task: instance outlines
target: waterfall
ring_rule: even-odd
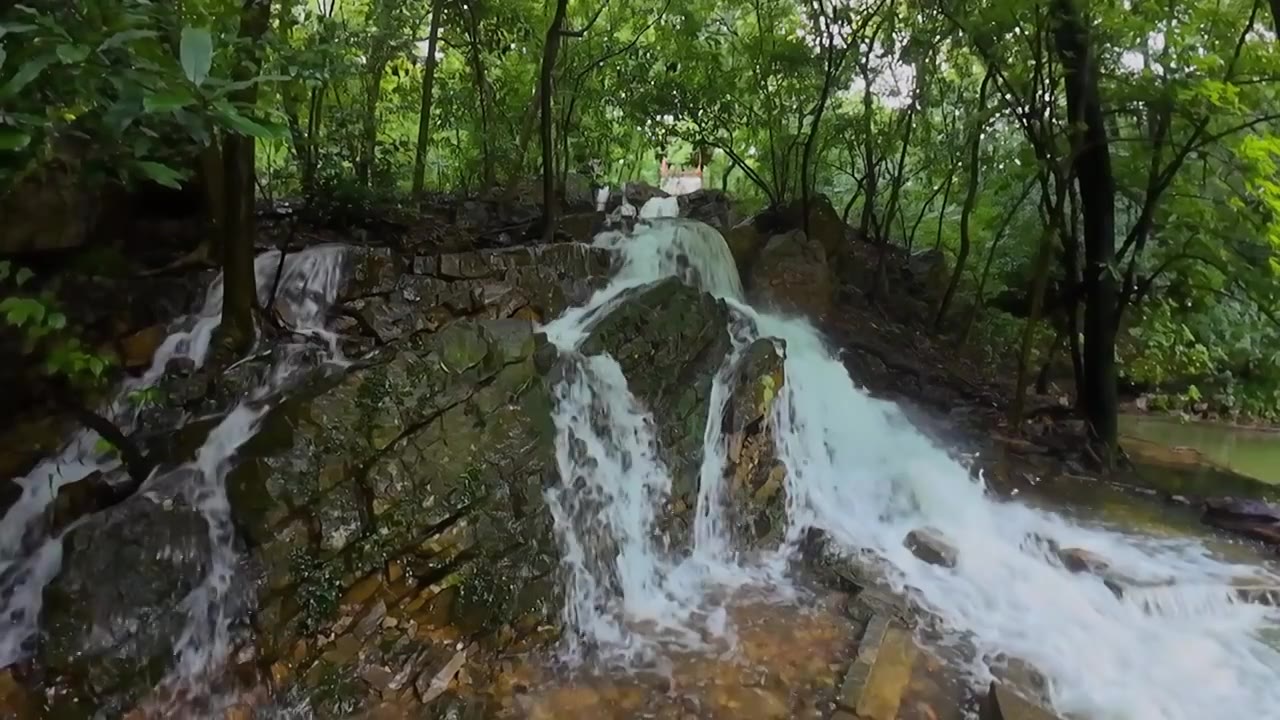
[[[656,220],[629,235],[605,234],[595,241],[620,255],[620,271],[584,306],[571,309],[544,329],[574,366],[558,389],[555,415],[562,485],[548,492],[570,579],[566,616],[572,658],[587,644],[612,660],[647,659],[656,651],[646,627],[686,644],[711,637],[733,638],[717,600],[729,587],[780,578],[733,556],[719,512],[723,441],[718,428],[727,388],[725,368],[717,376],[707,428],[693,555],[677,563],[653,536],[654,517],[671,481],[653,448],[652,419],[636,402],[612,357],[582,357],[577,349],[593,327],[635,289],[673,275],[730,303],[734,349],[724,366],[731,367],[739,348],[759,337],[786,341],[786,381],[774,408],[773,424],[779,456],[786,468],[788,527],[784,556],[810,527],[822,530],[847,552],[870,550],[886,561],[891,585],[919,601],[972,646],[974,681],[991,677],[981,658],[1005,653],[1028,660],[1048,676],[1051,703],[1062,714],[1111,720],[1255,717],[1261,708],[1280,708],[1280,654],[1262,635],[1277,619],[1274,609],[1235,602],[1217,589],[1248,575],[1270,584],[1278,578],[1217,558],[1199,541],[1159,539],[1092,528],[1018,503],[998,501],[958,461],[916,429],[894,404],[873,398],[858,387],[815,329],[803,320],[758,312],[745,303],[731,257],[720,234],[692,221]],[[1173,577],[1174,585],[1116,596],[1097,575],[1072,573],[1032,538],[1051,538],[1064,547],[1082,547],[1107,558],[1116,573],[1148,587]],[[923,563],[902,544],[907,532],[925,526],[934,527],[958,549],[958,564],[948,569]]]
[[[136,492],[148,493],[162,486],[182,495],[209,525],[210,568],[205,579],[183,602],[189,622],[174,646],[177,660],[165,684],[173,690],[197,688],[219,669],[229,650],[226,600],[235,572],[234,534],[224,481],[235,452],[256,433],[260,422],[279,390],[306,366],[307,343],[286,343],[271,354],[272,366],[256,386],[211,430],[192,461],[171,470],[153,473]],[[56,535],[46,535],[42,520],[62,487],[101,472],[106,482],[123,481],[119,458],[100,447],[100,437],[89,429],[76,432],[56,456],[41,461],[24,477],[15,479],[23,493],[0,521],[0,668],[29,656],[33,650],[43,589],[58,573],[62,559],[62,538],[76,523]],[[326,315],[342,287],[345,247],[337,245],[321,245],[281,257],[274,251],[262,254],[254,262],[259,304],[266,305],[275,289],[274,308],[295,336],[318,338],[326,348],[323,361],[344,364],[335,335],[324,327]],[[129,436],[138,427],[140,410],[131,399],[137,391],[156,386],[173,360],[185,359],[197,368],[203,367],[221,314],[222,284],[220,276],[209,285],[199,311],[173,323],[173,330],[155,351],[150,367],[141,376],[124,380],[101,412]]]

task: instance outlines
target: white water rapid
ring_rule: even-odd
[[[806,321],[756,311],[745,303],[732,258],[718,232],[690,220],[653,220],[629,235],[604,234],[595,242],[620,254],[620,271],[586,305],[570,310],[544,329],[574,367],[557,389],[554,416],[562,486],[547,492],[566,559],[570,658],[580,659],[585,649],[618,663],[649,662],[657,652],[654,636],[688,647],[733,634],[718,603],[731,588],[762,583],[779,592],[779,562],[759,567],[736,557],[720,515],[723,444],[719,429],[728,373],[720,372],[713,390],[692,555],[677,561],[654,533],[659,510],[671,480],[657,453],[652,419],[629,391],[617,362],[606,355],[585,357],[577,350],[594,325],[634,289],[673,275],[726,301],[732,307],[734,348],[761,337],[785,340],[785,385],[775,405],[775,439],[787,470],[788,542],[777,555],[784,558],[808,527],[822,529],[847,551],[870,550],[888,562],[891,585],[916,597],[974,650],[974,680],[987,677],[981,658],[1003,653],[1027,660],[1047,675],[1051,702],[1061,714],[1093,720],[1194,720],[1257,717],[1280,713],[1280,653],[1261,637],[1278,622],[1273,609],[1235,602],[1230,592],[1217,591],[1244,577],[1264,585],[1279,581],[1256,567],[1229,564],[1196,541],[1159,539],[1090,527],[1019,503],[994,500],[964,466],[916,429],[895,405],[872,398],[851,379],[843,365]],[[1118,574],[1140,581],[1175,581],[1172,586],[1136,591],[1119,600],[1095,575],[1070,573],[1037,537],[1104,556]],[[958,548],[959,562],[952,570],[923,563],[902,545],[908,531],[927,526],[936,528]]]
[[[165,495],[176,493],[203,515],[208,525],[210,559],[207,577],[182,602],[189,622],[175,645],[176,660],[164,685],[173,691],[198,691],[223,664],[229,650],[229,618],[226,605],[236,565],[230,510],[223,482],[237,450],[257,432],[260,421],[279,391],[306,366],[315,366],[316,361],[343,364],[336,337],[324,327],[326,315],[341,287],[345,248],[329,244],[286,255],[281,268],[279,252],[268,252],[256,258],[255,271],[260,303],[266,305],[275,289],[274,309],[298,340],[284,342],[269,352],[270,364],[243,398],[212,429],[190,463],[153,473],[136,492]],[[103,449],[98,434],[85,429],[74,434],[58,455],[40,462],[26,477],[16,479],[23,494],[0,521],[0,668],[31,655],[43,590],[62,565],[62,537],[82,520],[52,536],[46,532],[46,516],[61,489],[74,481],[96,482],[89,476],[102,472],[104,482],[127,482],[117,456]],[[124,381],[103,411],[128,436],[139,426],[141,413],[136,394],[161,382],[172,360],[186,360],[197,369],[205,364],[212,336],[220,320],[223,287],[219,277],[210,286],[197,314],[173,322],[173,331],[156,350],[150,368],[141,376]],[[318,349],[305,338],[318,338]]]

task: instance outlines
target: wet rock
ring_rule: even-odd
[[[605,219],[603,214],[595,212],[585,212],[566,215],[560,219],[557,231],[572,242],[589,244],[596,235],[605,229]]]
[[[949,568],[955,567],[958,559],[958,553],[956,549],[938,530],[931,528],[922,528],[910,531],[902,543],[918,558],[926,563]]]
[[[627,201],[638,209],[653,198],[664,198],[670,196],[666,192],[643,181],[636,181],[627,183],[622,194],[614,193],[618,202],[614,202],[615,197],[611,196],[609,210],[621,204],[621,198],[624,193]]]
[[[1280,507],[1272,503],[1259,500],[1245,500],[1230,498],[1211,499],[1206,502],[1201,520],[1205,524],[1242,535],[1261,542],[1280,545]]]
[[[835,291],[834,281],[823,246],[802,231],[797,230],[771,237],[748,272],[744,284],[749,299],[754,303],[760,303],[788,313],[800,313],[814,319],[822,318],[831,310]]]
[[[249,460],[230,476],[229,490],[241,524],[257,546],[271,592],[259,617],[262,649],[267,661],[291,661],[300,692],[311,696],[332,684],[323,678],[337,676],[357,707],[397,686],[402,693],[421,672],[435,672],[454,654],[431,637],[493,637],[501,630],[516,638],[552,618],[558,607],[556,584],[550,580],[558,561],[542,489],[554,480],[555,467],[549,397],[534,360],[545,341],[525,320],[458,321],[431,335],[417,335],[384,349],[368,365],[335,382],[289,401],[267,418],[262,432],[244,448]],[[308,646],[299,660],[293,657],[298,642],[331,635],[337,638],[328,648]],[[345,700],[325,707],[347,708]]]
[[[1016,692],[1004,683],[992,681],[987,694],[982,701],[979,714],[980,720],[1056,720],[1056,716],[1047,710],[1035,704]]]
[[[413,259],[412,273],[400,276],[389,293],[359,300],[348,305],[361,324],[385,343],[418,331],[435,331],[451,320],[463,318],[486,319],[509,318],[521,313],[554,318],[568,306],[585,302],[593,291],[607,281],[612,257],[607,250],[572,243],[419,256]]]
[[[133,370],[149,367],[155,352],[167,337],[166,327],[157,324],[137,331],[119,340],[119,346],[121,362],[126,369]]]
[[[736,224],[736,218],[729,195],[723,191],[712,189],[700,189],[690,193],[678,196],[678,202],[680,210],[680,217],[685,217],[703,222],[722,231],[726,230]]]
[[[179,488],[187,471],[180,470],[125,502],[72,528],[64,538],[62,570],[45,590],[38,655],[41,667],[57,678],[57,684],[70,698],[93,699],[94,705],[120,713],[149,690],[170,670],[176,642],[189,620],[184,600],[205,578],[211,566],[210,532],[203,515],[188,504]],[[243,617],[250,603],[249,589],[242,583],[232,583],[226,611],[233,617]]]
[[[868,622],[858,646],[856,659],[843,679],[837,701],[838,708],[867,720],[896,720],[903,695],[910,683],[912,670],[918,651],[909,632],[886,616],[876,615]]]
[[[1065,567],[1073,573],[1087,572],[1097,574],[1105,574],[1110,569],[1110,563],[1103,557],[1093,552],[1079,548],[1064,548],[1057,550],[1057,555]]]
[[[732,519],[736,537],[754,544],[775,546],[785,531],[785,468],[779,459],[772,427],[773,408],[785,381],[785,343],[763,339],[754,342],[745,350],[733,378],[733,389],[728,402],[724,427],[728,444],[726,469],[730,497],[726,511]]]
[[[725,304],[672,278],[634,292],[628,301],[599,323],[581,347],[586,355],[608,352],[622,367],[632,393],[654,415],[660,454],[672,474],[671,505],[678,511],[665,517],[679,542],[691,523],[688,511],[695,507],[712,381],[731,346],[727,330],[729,311]]]

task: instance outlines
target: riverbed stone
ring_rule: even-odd
[[[1022,696],[1007,685],[999,681],[993,681],[980,706],[979,720],[1058,720],[1057,716]]]
[[[909,632],[886,615],[876,615],[869,620],[859,643],[856,658],[842,682],[837,702],[839,708],[866,720],[896,720],[903,695],[911,680],[912,670],[918,651]]]
[[[815,320],[825,317],[832,308],[835,296],[834,276],[829,265],[826,251],[821,243],[801,230],[792,231],[772,236],[765,245],[744,279],[748,298],[755,304],[761,304],[786,313],[801,314]]]
[[[958,560],[958,550],[936,529],[927,527],[913,530],[906,536],[903,543],[918,558],[926,563],[949,568],[955,567]]]

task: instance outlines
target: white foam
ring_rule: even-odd
[[[787,469],[788,539],[794,544],[808,528],[820,528],[848,551],[870,550],[886,561],[894,587],[913,594],[975,648],[973,672],[976,679],[988,672],[978,659],[1004,653],[1026,659],[1049,676],[1051,700],[1060,713],[1103,720],[1198,720],[1211,717],[1256,717],[1280,706],[1280,654],[1262,635],[1276,626],[1275,610],[1236,602],[1218,589],[1245,575],[1272,585],[1280,580],[1265,571],[1216,559],[1200,542],[1127,535],[1070,522],[1055,514],[991,498],[964,466],[918,431],[895,405],[873,398],[857,386],[815,330],[805,321],[757,312],[744,304],[732,259],[717,233],[690,221],[661,220],[630,235],[609,234],[596,242],[621,254],[622,271],[584,307],[570,310],[546,329],[564,353],[574,353],[594,325],[639,286],[673,275],[727,300],[755,331],[735,332],[735,348],[759,336],[786,341],[786,379],[772,418],[780,455]],[[734,563],[728,529],[714,512],[723,462],[717,417],[708,419],[696,543],[691,559],[676,564],[649,538],[654,510],[670,483],[644,429],[652,422],[633,401],[610,358],[590,358],[596,380],[571,379],[573,392],[562,392],[556,414],[562,447],[573,447],[579,437],[612,437],[616,445],[608,450],[588,442],[584,456],[561,464],[563,487],[552,493],[558,505],[556,520],[570,566],[576,566],[569,626],[575,636],[626,655],[638,642],[627,615],[634,612],[661,627],[697,633],[697,622],[731,635],[710,599],[721,584],[749,583],[758,569]],[[1071,573],[1036,538],[1052,538],[1065,547],[1082,547],[1107,558],[1116,573],[1143,585],[1174,581],[1171,587],[1135,589],[1119,600],[1098,576]],[[627,550],[585,561],[598,537],[581,532],[562,499],[585,482],[595,502],[621,504],[599,509],[610,530],[603,535]],[[959,563],[952,570],[923,563],[902,545],[906,533],[922,526],[936,527],[958,549]],[[724,387],[718,376],[712,412],[721,412]],[[610,584],[612,575],[644,581]]]

